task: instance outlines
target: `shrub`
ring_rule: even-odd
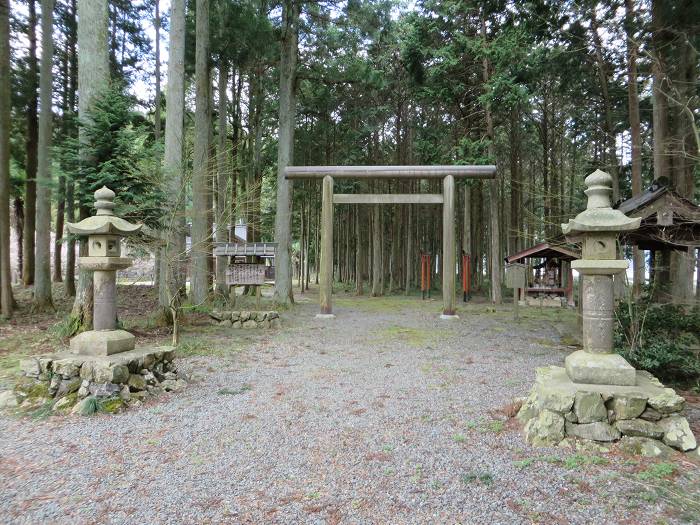
[[[615,334],[615,350],[637,368],[646,370],[665,381],[685,381],[700,378],[700,361],[698,336],[700,332],[700,308],[685,308],[678,305],[653,303],[647,297],[635,302],[621,302],[616,311],[617,323]]]

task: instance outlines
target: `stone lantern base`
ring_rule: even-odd
[[[135,336],[124,330],[91,330],[79,334],[70,340],[70,349],[72,353],[81,355],[100,356],[106,356],[122,352],[133,350],[135,347]]]
[[[610,385],[632,386],[636,384],[637,376],[635,368],[631,365],[619,354],[607,353],[595,353],[579,350],[568,355],[565,361],[565,366],[568,376],[576,383]]]
[[[537,446],[556,446],[568,438],[577,438],[599,442],[614,442],[620,440],[634,447],[626,447],[637,453],[655,455],[654,450],[660,454],[669,447],[685,452],[697,449],[697,442],[685,418],[681,414],[686,401],[672,389],[667,388],[652,375],[644,371],[635,371],[635,385],[609,385],[573,383],[564,368],[551,366],[537,369],[535,384],[516,417],[525,425],[525,438],[531,444]]]

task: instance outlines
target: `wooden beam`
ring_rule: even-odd
[[[495,177],[496,165],[464,165],[412,166],[290,166],[284,169],[286,179],[305,179],[322,178],[329,175],[335,178],[373,179],[392,178],[422,179],[429,178],[443,178],[448,175],[458,178],[471,178],[490,179]]]
[[[442,194],[334,194],[333,199],[333,204],[442,204],[444,199]]]

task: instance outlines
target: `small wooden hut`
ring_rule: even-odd
[[[571,261],[580,258],[580,253],[571,247],[553,241],[540,243],[508,256],[504,260],[509,264],[515,263],[528,264],[528,280],[527,287],[521,290],[520,301],[526,304],[542,306],[574,306],[573,279],[571,268]]]

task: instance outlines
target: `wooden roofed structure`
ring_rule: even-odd
[[[521,298],[527,304],[545,304],[546,299],[548,305],[561,305],[561,298],[565,297],[567,306],[574,306],[573,287],[573,278],[571,270],[571,261],[580,258],[580,252],[568,246],[554,240],[550,242],[538,243],[506,257],[505,260],[507,264],[524,263],[528,264],[528,282]],[[532,264],[537,260],[541,260],[539,264]]]
[[[642,217],[641,225],[639,229],[624,233],[621,237],[621,242],[637,246],[643,250],[679,250],[686,251],[695,248],[700,248],[700,206],[682,197],[661,182],[656,181],[647,190],[637,196],[618,203],[615,207],[629,217]]]

